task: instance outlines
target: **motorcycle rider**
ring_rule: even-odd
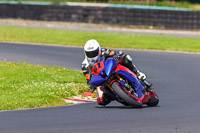
[[[149,88],[152,86],[145,81],[146,77],[146,75],[138,70],[132,63],[132,59],[130,55],[125,55],[121,50],[119,51],[114,51],[109,49],[103,48],[101,48],[99,43],[95,40],[93,39],[86,41],[84,48],[85,59],[84,60],[82,63],[82,68],[81,66],[84,75],[87,81],[88,86],[94,91],[96,88],[93,86],[92,86],[90,81],[92,76],[92,69],[95,64],[100,61],[105,60],[109,58],[114,58],[114,59],[119,61],[120,64],[126,67],[136,74],[141,83],[148,88]],[[100,105],[104,105],[104,106],[111,102],[111,101],[108,96],[104,93],[104,88],[102,87],[98,87],[97,90],[98,94],[97,99],[97,103]]]

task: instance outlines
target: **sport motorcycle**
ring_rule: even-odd
[[[118,61],[112,58],[110,58],[105,61],[101,61],[96,63],[93,67],[92,69],[92,73],[91,84],[96,87],[100,87],[103,92],[107,96],[112,100],[115,100],[121,103],[126,106],[131,106],[137,108],[141,108],[145,103],[149,106],[155,106],[159,103],[159,99],[157,95],[151,88],[151,87],[146,86],[145,81],[139,80],[136,75],[136,74],[124,66],[120,64],[119,63]]]

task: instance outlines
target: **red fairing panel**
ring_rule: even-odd
[[[132,76],[137,77],[135,73],[132,72],[132,71],[125,67],[121,65],[118,65],[115,71],[115,72],[119,72],[117,71],[121,70],[125,71],[131,74]]]

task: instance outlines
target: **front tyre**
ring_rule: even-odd
[[[136,108],[141,108],[142,107],[142,103],[135,100],[135,99],[128,95],[128,92],[126,91],[118,85],[118,82],[113,82],[112,86],[111,86],[116,94],[120,97],[123,101],[124,102],[128,105]]]

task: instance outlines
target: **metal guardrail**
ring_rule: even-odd
[[[151,26],[159,27],[163,27],[173,29],[200,29],[200,11],[165,10],[157,9],[125,8],[123,7],[119,8],[113,7],[109,7],[105,4],[106,5],[96,6],[94,3],[86,6],[84,5],[81,6],[76,3],[71,3],[71,5],[68,3],[61,5],[49,3],[28,3],[30,4],[25,3],[21,4],[11,3],[4,3],[3,4],[1,0],[0,9],[0,18],[17,18],[34,20],[57,21],[77,22],[102,23],[107,24],[128,25]]]

